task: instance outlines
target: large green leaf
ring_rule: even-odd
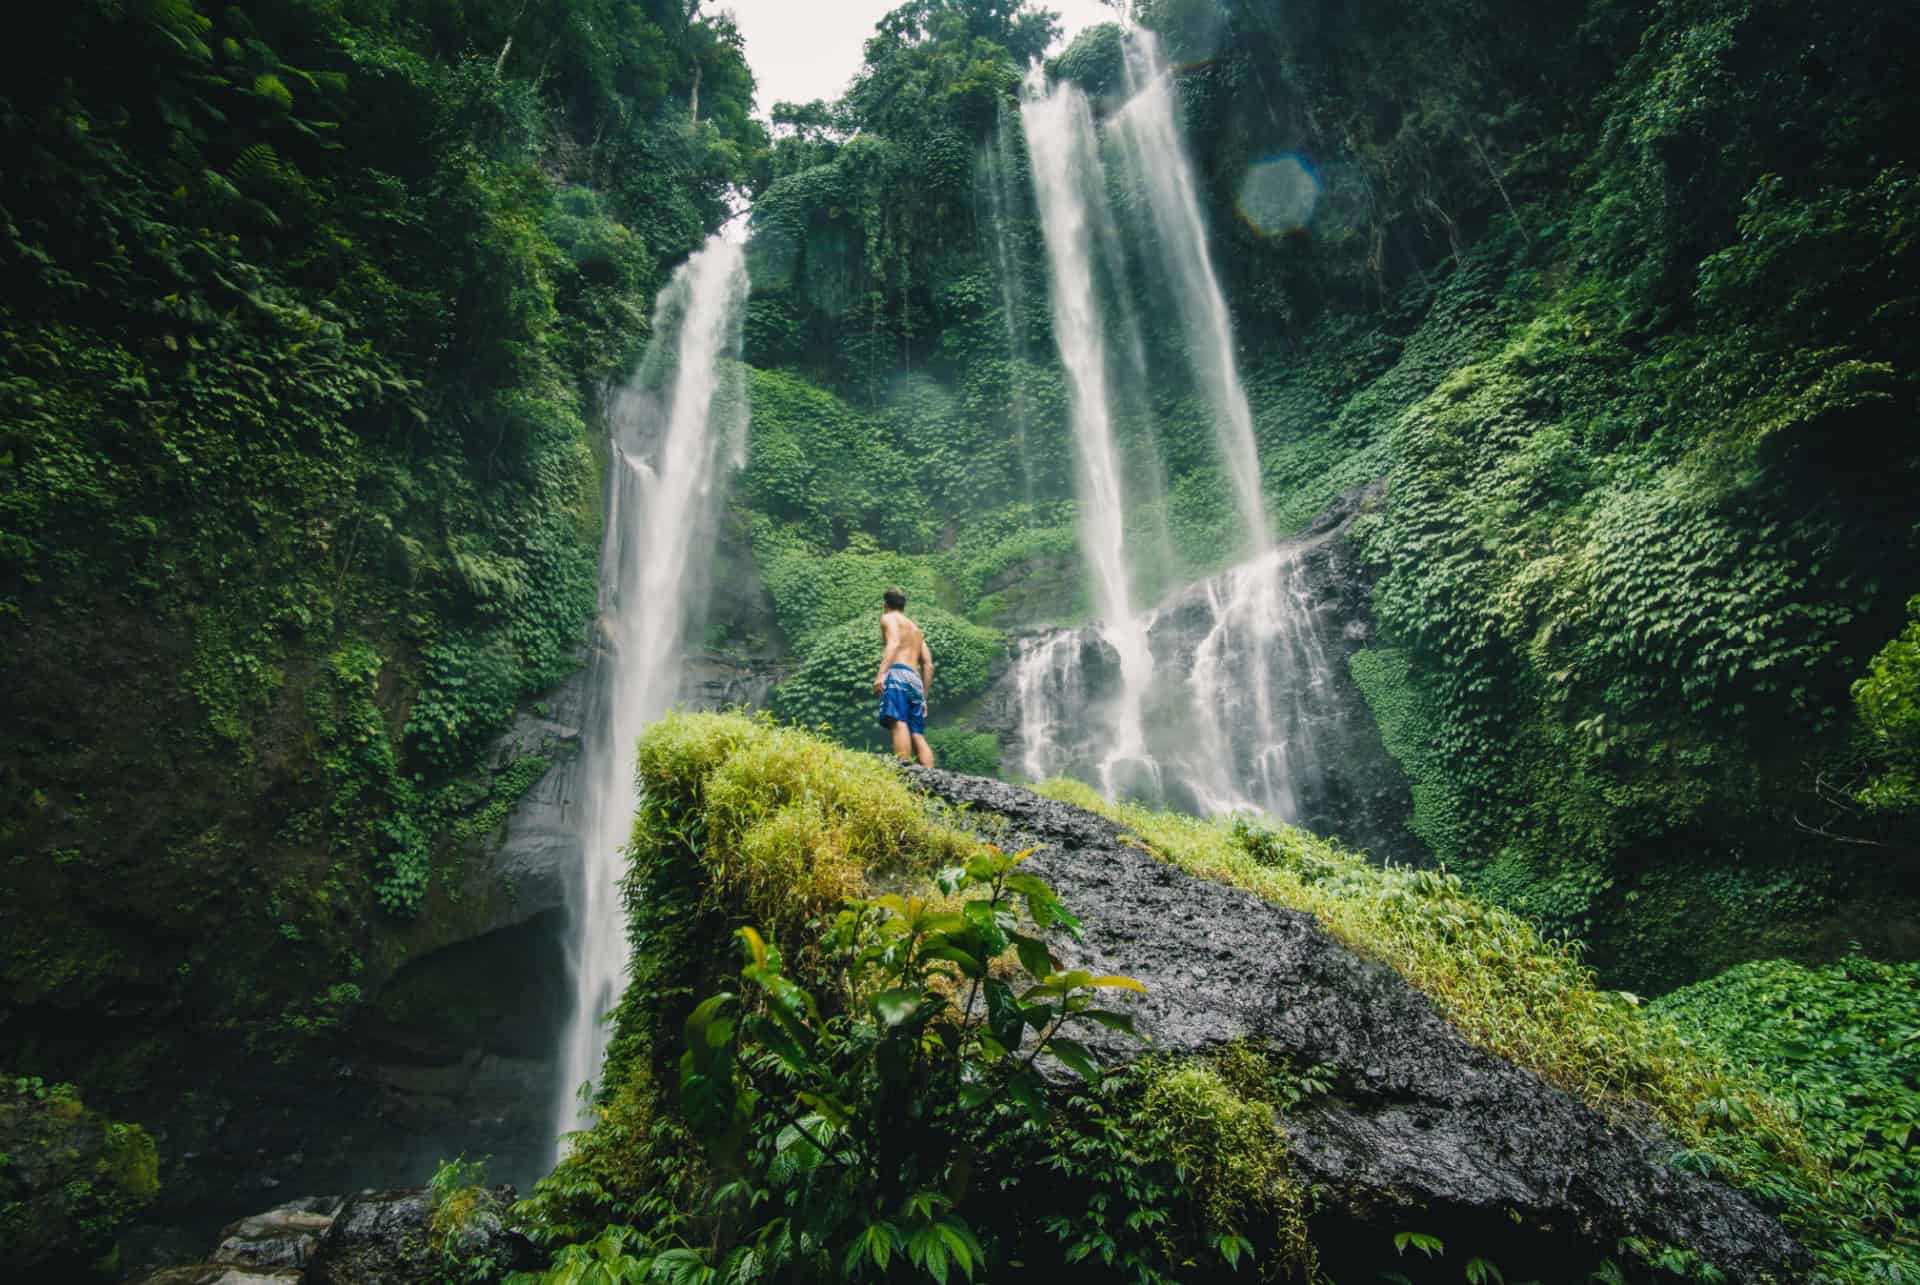
[[[908,986],[888,989],[875,995],[870,1003],[872,1010],[882,1025],[890,1028],[898,1026],[914,1017],[927,997],[918,987]]]

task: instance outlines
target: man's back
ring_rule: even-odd
[[[900,664],[919,672],[924,640],[924,636],[919,626],[902,611],[885,611],[881,617],[883,640],[883,657],[880,665],[883,670],[891,665]]]

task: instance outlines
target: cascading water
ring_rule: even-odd
[[[1196,734],[1185,742],[1175,773],[1187,784],[1199,812],[1213,816],[1252,808],[1289,819],[1301,818],[1300,791],[1323,768],[1315,753],[1316,730],[1337,716],[1332,699],[1332,670],[1302,568],[1300,545],[1271,550],[1203,584],[1211,626],[1194,649],[1187,680],[1195,699]]]
[[[1177,594],[1139,618],[1157,681],[1144,697],[1143,750],[1156,764],[1154,797],[1206,816],[1254,809],[1295,821],[1307,818],[1309,801],[1326,793],[1327,758],[1318,747],[1354,713],[1341,703],[1324,622],[1304,568],[1323,538],[1281,546]],[[1023,641],[1007,681],[1020,748],[1019,769],[1032,780],[1062,774],[1097,778],[1099,728],[1086,712],[1106,701],[1116,674],[1103,628],[1054,630]]]
[[[744,437],[746,403],[740,349],[747,281],[742,247],[717,236],[679,268],[656,302],[651,340],[635,377],[614,401],[598,634],[592,660],[591,708],[577,773],[576,815],[584,859],[571,899],[574,923],[569,952],[576,1003],[565,1043],[556,1137],[582,1126],[578,1088],[598,1075],[606,1047],[605,1016],[617,1002],[626,978],[628,948],[619,885],[624,873],[622,853],[638,802],[631,754],[640,730],[667,711],[675,693],[682,647],[708,566],[725,469],[738,464]]]
[[[1023,115],[1052,271],[1056,338],[1074,393],[1074,428],[1084,462],[1080,500],[1104,648],[1080,630],[1029,640],[1017,655],[1015,673],[1023,767],[1033,777],[1065,772],[1092,775],[1111,794],[1117,786],[1112,761],[1087,754],[1092,728],[1082,710],[1105,700],[1134,723],[1115,725],[1116,751],[1148,769],[1125,784],[1131,792],[1174,797],[1208,814],[1253,807],[1293,818],[1300,814],[1296,776],[1313,770],[1308,738],[1330,679],[1326,655],[1298,569],[1298,550],[1273,548],[1250,409],[1238,368],[1231,319],[1213,260],[1192,167],[1182,145],[1171,79],[1151,32],[1129,34],[1125,69],[1130,95],[1097,134],[1085,98],[1069,85],[1029,94]],[[1169,297],[1181,329],[1189,376],[1211,410],[1223,468],[1241,526],[1245,562],[1202,586],[1204,614],[1192,602],[1121,621],[1128,604],[1105,588],[1126,575],[1118,487],[1098,471],[1112,448],[1104,382],[1107,345],[1092,289],[1089,243],[1113,275],[1119,258],[1105,232],[1114,225],[1101,149],[1103,138],[1130,208],[1140,209],[1130,250],[1154,289]],[[1118,660],[1117,696],[1103,677],[1106,649]],[[1156,639],[1156,617],[1170,622]],[[1142,365],[1138,344],[1126,357]]]
[[[1238,369],[1230,314],[1214,267],[1192,167],[1180,139],[1171,80],[1152,32],[1136,29],[1127,41],[1125,66],[1131,97],[1112,119],[1108,133],[1124,154],[1126,176],[1145,190],[1157,255],[1156,275],[1173,298],[1185,332],[1185,348],[1194,378],[1212,409],[1218,437],[1251,552],[1257,554],[1271,545],[1252,418]]]
[[[1100,244],[1093,203],[1105,201],[1106,175],[1088,103],[1078,89],[1065,83],[1043,93],[1036,74],[1020,110],[1048,257],[1055,339],[1068,376],[1070,411],[1077,457],[1082,540],[1093,582],[1095,611],[1108,642],[1118,657],[1119,681],[1108,710],[1109,737],[1098,768],[1102,786],[1110,792],[1137,772],[1152,777],[1158,770],[1145,748],[1141,706],[1153,673],[1145,619],[1135,612],[1124,546],[1124,497],[1108,379],[1108,336],[1096,298],[1092,247]]]

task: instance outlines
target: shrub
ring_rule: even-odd
[[[878,741],[871,684],[879,664],[878,618],[851,621],[816,634],[804,652],[800,667],[775,690],[772,708],[777,717],[824,730],[845,745],[868,745]],[[952,711],[984,690],[1005,644],[997,631],[968,623],[939,608],[915,608],[913,615],[924,631],[935,663],[934,682],[928,694],[930,710],[940,713]]]

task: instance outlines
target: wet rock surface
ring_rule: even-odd
[[[1220,703],[1197,715],[1190,683],[1241,569],[1232,569],[1173,593],[1155,606],[1146,632],[1156,674],[1185,676],[1147,693],[1148,747],[1159,767],[1151,775],[1132,770],[1116,787],[1136,797],[1154,797],[1181,811],[1203,814],[1222,806],[1220,780],[1203,780],[1215,754],[1197,752],[1203,741],[1233,761],[1233,788],[1318,834],[1340,837],[1348,847],[1403,862],[1424,863],[1430,855],[1407,827],[1412,809],[1408,780],[1384,747],[1373,712],[1350,674],[1350,658],[1376,642],[1371,613],[1372,580],[1346,533],[1377,490],[1358,487],[1340,498],[1293,541],[1271,573],[1298,611],[1290,641],[1273,652],[1272,693],[1292,692],[1284,736],[1283,797],[1262,799],[1257,765],[1244,761],[1255,738],[1244,721],[1257,689],[1241,680],[1214,682]],[[1096,781],[1108,734],[1103,709],[1122,684],[1118,653],[1099,627],[1019,635],[968,721],[999,736],[1007,769],[1037,776],[1064,774]],[[1026,721],[1034,691],[1023,692],[1022,652],[1051,639],[1061,640],[1053,665],[1072,674],[1073,697],[1041,694],[1050,746],[1029,763]],[[1244,681],[1251,673],[1229,666]]]
[[[442,1257],[430,1244],[431,1196],[425,1187],[381,1191],[368,1190],[349,1197],[304,1198],[237,1221],[224,1230],[221,1241],[206,1262],[165,1269],[141,1278],[136,1285],[262,1285],[267,1282],[298,1282],[302,1285],[407,1285],[446,1278]],[[458,1258],[491,1262],[496,1276],[536,1265],[540,1255],[524,1237],[506,1228],[499,1214],[515,1199],[511,1186],[487,1191],[452,1236],[450,1248]]]
[[[301,1269],[310,1261],[345,1201],[336,1197],[305,1198],[237,1221],[226,1228],[211,1258],[212,1262],[278,1269]]]
[[[913,786],[956,806],[984,829],[1007,828],[995,841],[1039,848],[1030,867],[1056,889],[1085,925],[1084,941],[1058,946],[1065,966],[1136,977],[1148,990],[1134,1001],[1136,1019],[1157,1054],[1202,1053],[1239,1038],[1302,1065],[1334,1064],[1337,1087],[1287,1116],[1295,1176],[1324,1188],[1327,1207],[1357,1235],[1454,1228],[1448,1243],[1471,1244],[1475,1228],[1509,1246],[1523,1227],[1536,1237],[1531,1253],[1559,1280],[1582,1253],[1607,1252],[1620,1236],[1635,1235],[1690,1247],[1736,1280],[1799,1279],[1801,1252],[1775,1221],[1738,1192],[1667,1166],[1678,1145],[1650,1122],[1630,1128],[1608,1120],[1526,1070],[1469,1045],[1421,994],[1386,966],[1359,957],[1320,930],[1313,917],[1183,873],[1125,842],[1125,829],[1093,814],[993,780],[907,767]],[[1109,1058],[1131,1058],[1140,1047],[1105,1031],[1087,1040]],[[1523,1251],[1502,1260],[1510,1280]]]

